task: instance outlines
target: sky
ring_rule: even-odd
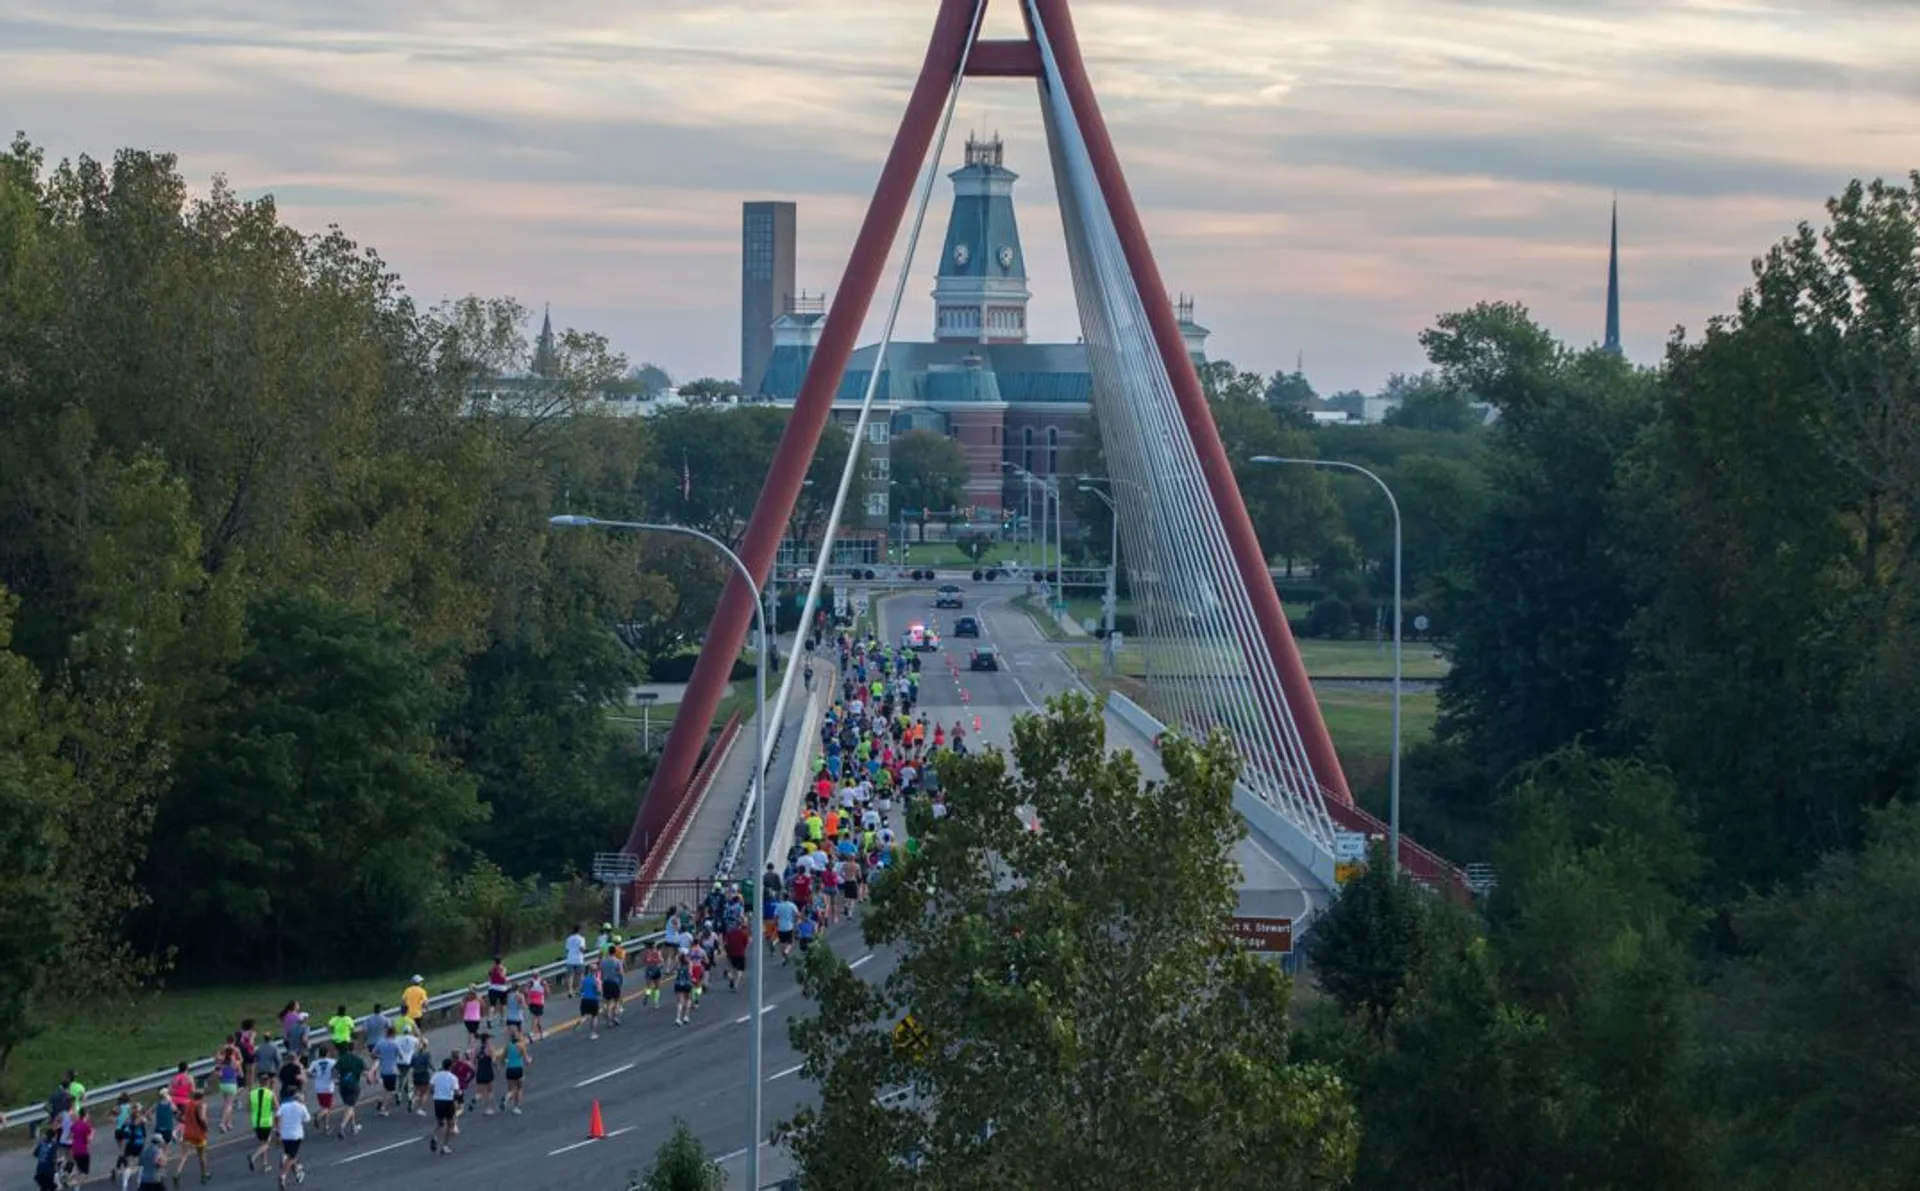
[[[1377,389],[1390,373],[1424,366],[1416,335],[1440,313],[1489,299],[1519,300],[1571,344],[1593,343],[1602,334],[1608,203],[1619,194],[1625,350],[1653,363],[1676,324],[1694,330],[1732,305],[1755,257],[1854,177],[1901,176],[1920,164],[1920,0],[1075,0],[1074,14],[1093,79],[1168,287],[1194,295],[1213,355],[1262,372],[1303,363],[1319,390]],[[221,173],[245,196],[273,193],[288,223],[312,231],[334,222],[392,263],[419,300],[510,294],[681,378],[737,375],[741,201],[784,198],[799,203],[801,286],[833,291],[924,50],[935,0],[0,0],[0,124],[23,129],[54,158],[136,147],[174,152],[196,186]],[[942,163],[957,166],[968,130],[1004,137],[1032,276],[1034,337],[1070,341],[1077,333],[1057,209],[1032,83],[981,79],[964,89]],[[947,190],[944,180],[906,291],[898,338],[926,338]],[[1018,34],[1016,0],[992,0],[986,35]],[[882,284],[882,308],[904,254],[904,238]]]

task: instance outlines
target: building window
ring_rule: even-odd
[[[873,445],[887,445],[890,441],[890,425],[885,421],[869,422],[868,431],[869,443]]]
[[[883,491],[866,494],[866,511],[869,516],[884,517],[888,515],[889,509],[889,494]]]
[[[1047,437],[1048,459],[1047,470],[1049,474],[1058,474],[1059,467],[1058,429],[1050,426],[1047,430]]]
[[[1001,444],[1001,428],[996,425],[990,428],[990,445],[998,448]]]
[[[868,459],[868,479],[884,482],[890,479],[890,457],[881,456]]]
[[[1033,430],[1030,426],[1022,429],[1022,468],[1030,473],[1033,469]]]

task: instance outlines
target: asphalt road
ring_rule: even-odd
[[[453,1154],[434,1155],[425,1144],[430,1122],[422,1116],[365,1117],[363,1132],[345,1141],[315,1138],[304,1147],[309,1187],[437,1191],[502,1186],[528,1191],[550,1188],[620,1188],[628,1174],[643,1169],[677,1118],[685,1119],[729,1171],[731,1187],[742,1187],[750,1010],[746,992],[729,993],[718,979],[690,1027],[674,1027],[669,993],[658,1011],[629,1005],[626,1025],[591,1039],[573,1027],[572,1007],[556,999],[548,1040],[533,1047],[522,1117],[466,1115]],[[1064,690],[1083,689],[1054,646],[1008,600],[1018,592],[1005,585],[968,586],[966,609],[935,612],[930,591],[907,591],[875,603],[883,630],[895,641],[916,619],[937,626],[943,647],[923,661],[921,701],[929,715],[949,725],[964,722],[970,740],[1007,746],[1013,720]],[[765,1025],[765,1121],[769,1129],[812,1097],[786,1033],[788,1020],[807,1010],[790,968],[769,968]],[[246,1174],[251,1137],[237,1130],[214,1145],[211,1165],[219,1184],[267,1185],[268,1176]],[[974,615],[984,623],[983,641],[1001,647],[1004,667],[997,673],[967,671],[967,654],[975,642],[945,637],[958,615]],[[851,959],[865,978],[882,979],[894,966],[892,955],[868,950],[856,927],[841,923],[825,942]],[[1240,855],[1248,888],[1288,889],[1299,883],[1283,863],[1250,840]],[[0,1161],[0,1185],[30,1187],[30,1169],[17,1152]],[[763,1186],[790,1171],[785,1155],[769,1145],[763,1149]],[[435,1055],[444,1054],[464,1033],[459,1026],[434,1032]],[[588,1141],[589,1114],[597,1101],[608,1137]],[[1149,749],[1140,758],[1151,776],[1159,769]],[[1139,747],[1116,737],[1115,747]]]

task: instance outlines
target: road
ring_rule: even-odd
[[[419,1117],[366,1118],[364,1131],[349,1140],[314,1139],[306,1144],[308,1186],[419,1191],[465,1191],[473,1187],[511,1186],[524,1191],[566,1187],[619,1188],[628,1174],[643,1169],[677,1118],[685,1119],[729,1172],[729,1187],[742,1187],[749,1008],[745,991],[730,994],[718,979],[690,1027],[674,1027],[670,1001],[658,1011],[629,1007],[626,1026],[591,1039],[573,1027],[571,1007],[557,1000],[549,1039],[533,1048],[523,1116],[463,1117],[461,1137],[452,1155],[436,1155],[427,1149],[428,1119]],[[971,614],[983,621],[986,641],[1002,648],[1004,670],[970,674],[964,666],[973,641],[949,640],[922,665],[921,704],[937,721],[965,723],[970,741],[1007,746],[1013,719],[1063,691],[1084,689],[1050,642],[1008,600],[1016,593],[1005,584],[969,586],[965,610],[934,612],[930,592],[908,591],[876,602],[881,628],[895,640],[914,619],[934,624],[944,633],[958,615]],[[765,1028],[765,1120],[770,1128],[812,1096],[787,1037],[787,1022],[807,1009],[790,968],[769,971]],[[1297,891],[1298,877],[1262,846],[1249,840],[1239,854],[1248,891]],[[870,979],[882,979],[895,966],[892,954],[868,950],[856,929],[841,925],[826,939]],[[245,1179],[249,1137],[236,1130],[212,1148],[212,1167],[217,1180],[266,1185],[266,1175]],[[1110,718],[1110,745],[1135,749],[1148,776],[1160,776],[1157,755]],[[17,1151],[0,1160],[0,1184],[30,1187],[32,1175]],[[763,1186],[790,1172],[785,1154],[768,1145],[763,1151]],[[463,1034],[459,1026],[434,1032],[435,1055],[445,1054]],[[587,1141],[589,1113],[598,1101],[608,1137]],[[945,663],[949,653],[958,666],[957,676]]]

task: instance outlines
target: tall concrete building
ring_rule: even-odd
[[[758,392],[774,349],[774,322],[786,312],[795,292],[797,207],[793,202],[755,201],[743,203],[741,342],[741,385],[747,393]]]

